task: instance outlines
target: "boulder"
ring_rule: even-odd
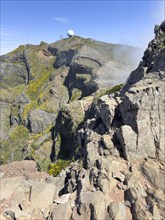
[[[122,203],[116,203],[115,202],[111,203],[108,207],[108,211],[110,219],[115,219],[113,220],[122,219],[128,219],[127,216],[126,212],[126,208],[124,204]]]
[[[60,220],[67,219],[71,219],[72,211],[71,205],[70,202],[66,202],[68,203],[56,205],[54,206],[52,211],[51,212],[51,213],[48,218],[48,220],[52,220],[56,219]]]
[[[25,179],[22,177],[14,177],[10,178],[11,177],[7,178],[3,178],[0,180],[1,182],[1,201],[3,198],[8,199],[18,187],[22,185],[23,186],[25,182]]]
[[[143,167],[143,173],[151,184],[153,185],[155,189],[160,189],[165,192],[165,175],[163,171],[158,165],[158,164],[153,161],[150,160],[146,162],[145,163]]]
[[[136,143],[137,145],[137,134],[133,131],[131,127],[127,125],[124,125],[120,127],[120,128],[116,133],[116,135],[120,143],[122,148],[121,150],[123,150],[124,158],[128,160],[136,159],[140,157],[141,157],[141,153],[140,156],[138,153]]]
[[[90,217],[93,219],[105,219],[105,214],[106,206],[105,202],[104,195],[102,192],[98,191],[94,192],[86,192],[82,193],[81,198],[82,207],[83,209],[83,205],[89,207],[90,213]],[[80,214],[81,212],[81,204],[80,206]],[[99,201],[98,199],[99,197]]]
[[[59,204],[63,204],[67,202],[68,202],[70,195],[70,193],[68,193],[63,195],[58,199],[54,200],[55,203]]]
[[[46,128],[50,126],[55,122],[56,116],[55,114],[51,114],[42,110],[32,110],[30,113],[28,118],[30,131],[36,133],[42,133]]]
[[[112,177],[120,181],[120,182],[124,182],[125,178],[125,177],[120,171],[118,172],[112,172]]]
[[[40,208],[40,209],[49,207],[53,202],[54,195],[55,191],[55,185],[50,183],[42,183],[34,181],[30,181],[31,187],[30,202],[32,207],[35,208]]]
[[[97,107],[98,111],[98,115],[101,119],[103,123],[107,130],[109,130],[111,128],[113,120],[114,120],[115,113],[116,113],[115,111],[118,104],[119,100],[117,100],[108,96],[109,95],[106,95],[102,97],[98,100]]]
[[[23,178],[30,179],[34,179],[45,180],[49,175],[47,173],[43,172],[38,172],[38,166],[35,161],[26,160],[18,162],[17,161],[9,163],[10,164],[5,165],[1,165],[0,168],[0,172],[3,173],[2,179],[3,178],[21,177]]]
[[[102,140],[104,144],[107,149],[111,150],[115,147],[114,146],[112,139],[112,136],[108,134],[104,134],[106,135],[102,135]]]

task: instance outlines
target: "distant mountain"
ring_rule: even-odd
[[[123,83],[126,79],[129,73],[137,64],[137,57],[142,50],[128,46],[111,44],[100,42],[90,39],[86,39],[76,36],[61,40],[51,44],[41,42],[39,46],[29,45],[23,45],[11,52],[0,57],[1,69],[0,75],[1,83],[0,87],[1,91],[1,95],[0,99],[1,105],[1,129],[0,133],[1,151],[1,164],[15,160],[20,160],[27,157],[32,150],[39,147],[44,144],[45,140],[49,139],[48,143],[49,153],[53,144],[50,130],[56,125],[55,121],[59,112],[63,105],[90,95],[100,89],[107,88],[117,84]],[[34,145],[37,147],[32,147]]]

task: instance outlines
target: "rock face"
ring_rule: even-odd
[[[149,48],[144,52],[143,60],[135,71],[131,73],[129,78],[121,93],[125,93],[121,98],[122,102],[119,106],[119,112],[121,119],[122,123],[131,127],[131,129],[135,132],[134,137],[134,146],[136,138],[136,155],[139,154],[139,158],[148,157],[158,159],[165,162],[164,142],[165,128],[165,100],[164,96],[165,88],[165,73],[164,58],[163,58],[165,54],[164,43],[165,22],[164,21],[156,32],[155,39],[149,43]],[[140,76],[141,80],[138,80]],[[124,148],[127,148],[126,144]],[[136,134],[138,136],[135,138]]]
[[[46,113],[45,111],[39,110],[32,110],[29,115],[29,119],[28,117],[29,123],[28,121],[29,125],[30,131],[34,133],[42,133],[45,129],[53,124],[54,124],[55,120],[55,114]]]
[[[8,130],[10,126],[10,104],[3,102],[0,103],[1,107],[1,117],[2,117],[0,121],[0,129],[1,127],[0,134],[0,139],[7,139],[8,131]]]
[[[22,83],[26,83],[26,79],[28,78],[28,74],[25,63],[21,65],[15,65],[14,63],[10,63],[4,62],[8,57],[6,56],[4,60],[1,57],[1,64],[2,62],[1,69],[1,79],[3,84],[6,85],[10,85],[12,84],[14,86],[18,85]]]
[[[136,70],[131,73],[126,83],[120,92],[100,97],[94,96],[91,103],[90,97],[75,102],[71,102],[63,107],[57,117],[57,122],[54,132],[54,147],[59,142],[65,141],[65,146],[77,137],[77,149],[72,148],[75,154],[76,161],[72,163],[66,168],[55,178],[49,176],[41,178],[42,184],[28,175],[26,181],[24,178],[26,172],[21,172],[21,178],[18,174],[20,171],[17,167],[13,175],[10,165],[1,166],[1,179],[4,190],[2,201],[1,215],[2,219],[12,215],[14,218],[39,219],[37,220],[45,219],[52,220],[56,219],[85,220],[83,219],[98,220],[139,219],[144,220],[149,219],[160,220],[164,218],[165,214],[165,209],[164,205],[165,201],[165,148],[164,150],[165,106],[164,90],[165,86],[165,62],[164,58],[165,50],[165,20],[160,26],[155,28],[155,39],[149,43],[149,47],[144,53],[143,59]],[[70,52],[65,44],[65,47],[62,51],[54,45],[54,49],[49,46],[49,51],[54,54],[63,53],[63,58],[59,57],[54,65],[59,68],[65,62],[78,63],[79,67],[85,64],[76,60],[77,53],[65,59],[66,54]],[[38,176],[35,163],[30,161],[33,172]],[[87,58],[87,49],[83,49],[84,57]],[[27,166],[21,165],[26,171]],[[7,173],[14,176],[9,178]],[[91,62],[92,66],[98,65]],[[20,177],[15,180],[15,175]],[[68,42],[73,46],[74,42]],[[96,52],[95,56],[99,59]],[[99,60],[100,63],[105,61]]]

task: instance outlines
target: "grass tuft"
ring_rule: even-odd
[[[64,169],[71,163],[71,160],[64,160],[60,159],[56,162],[58,163],[52,164],[50,166],[48,172],[49,175],[53,175],[55,177]]]

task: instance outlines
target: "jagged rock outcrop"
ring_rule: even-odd
[[[156,33],[155,39],[150,42],[147,49],[144,53],[143,60],[135,71],[131,73],[129,78],[121,93],[125,95],[121,96],[122,102],[119,106],[119,112],[122,123],[131,127],[134,132],[133,136],[134,138],[134,146],[136,146],[136,152],[135,150],[136,157],[139,153],[139,158],[149,157],[157,159],[165,162],[165,155],[164,148],[165,142],[164,138],[165,132],[165,100],[164,96],[165,88],[165,65],[164,60],[165,50],[164,45],[165,25],[164,21],[159,28],[155,33]],[[122,143],[123,147],[127,148],[126,144]],[[141,78],[139,81],[139,77]]]
[[[73,101],[63,106],[60,111],[56,120],[56,125],[54,131],[54,136],[55,138],[54,143],[55,151],[56,151],[54,159],[58,157],[67,158],[71,159],[70,158],[74,157],[76,148],[78,148],[78,143],[76,135],[78,130],[79,130],[84,122],[85,118],[89,117],[88,116],[87,112],[88,112],[93,100],[93,97],[89,97],[83,100]]]
[[[66,174],[64,187],[60,190],[58,196],[68,195],[68,200],[63,204],[55,204],[48,219],[52,219],[61,218],[62,209],[66,210],[67,218],[72,219],[156,219],[163,219],[164,214],[164,185],[165,179],[164,146],[165,144],[163,139],[164,135],[165,122],[164,111],[164,92],[165,84],[164,80],[165,68],[165,62],[163,56],[165,49],[165,42],[161,40],[165,35],[164,27],[165,20],[157,30],[155,39],[149,45],[152,54],[147,59],[145,51],[142,63],[139,66],[130,76],[119,96],[105,96],[98,100],[92,109],[94,117],[86,120],[82,128],[78,131],[79,149],[79,162],[69,168]],[[153,64],[159,60],[160,65]],[[163,42],[160,47],[159,42]],[[155,41],[156,45],[152,46]]]
[[[149,157],[162,160],[163,161],[165,160],[164,149],[164,124],[165,126],[164,117],[164,99],[163,95],[165,91],[164,82],[159,80],[153,81],[145,79],[141,82],[137,83],[134,87],[129,89],[129,90],[122,99],[123,100],[119,107],[120,111],[121,119],[123,124],[129,126],[129,130],[127,129],[126,133],[132,130],[132,135],[134,138],[134,143],[133,143],[135,151],[136,157],[139,153],[139,158]],[[123,147],[127,149],[127,146],[122,143]],[[122,134],[122,127],[120,132]]]

